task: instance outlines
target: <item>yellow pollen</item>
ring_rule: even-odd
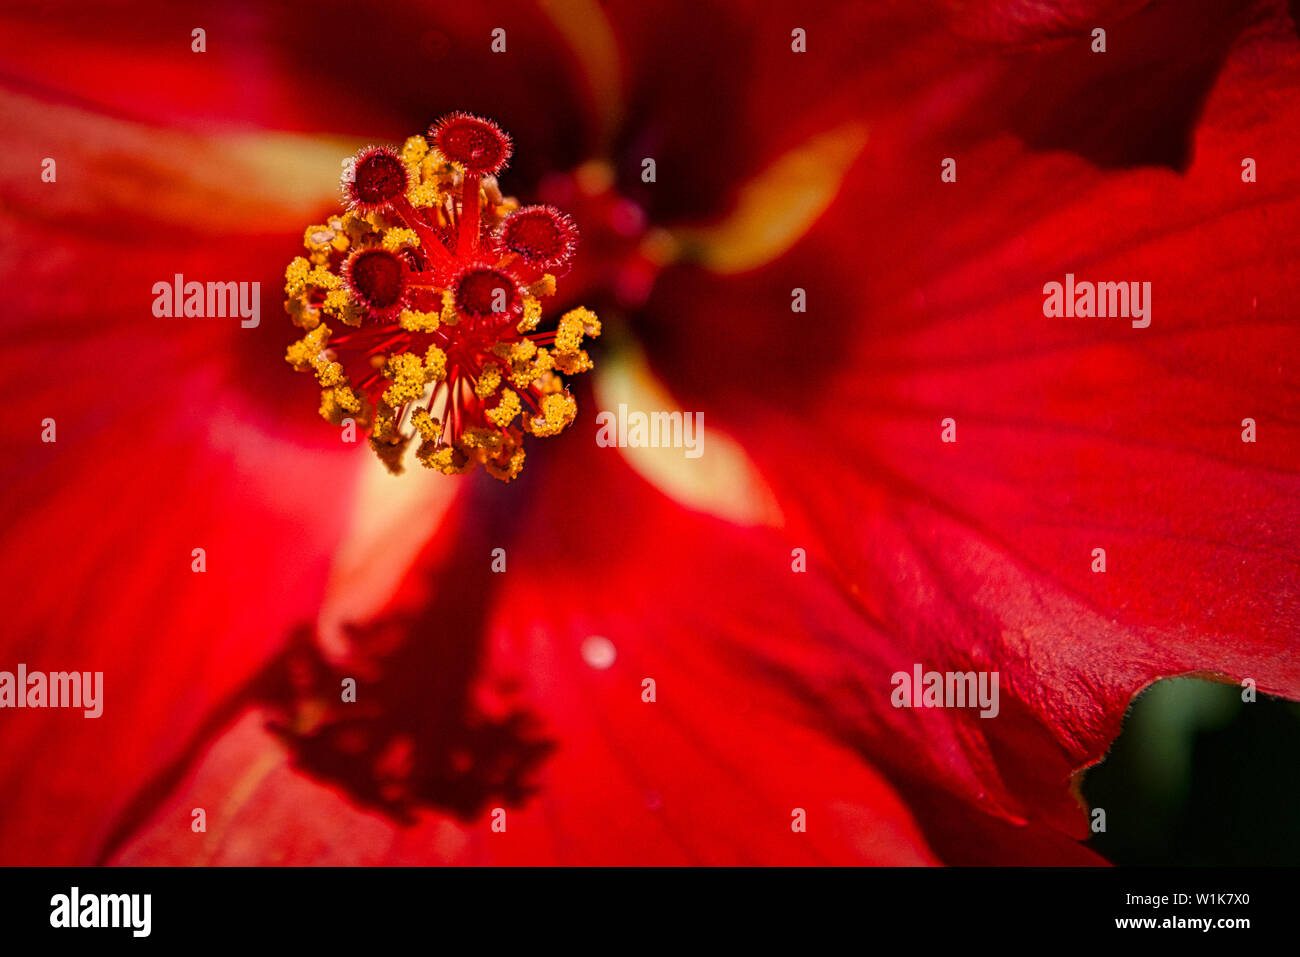
[[[537,326],[542,316],[542,308],[539,300],[530,295],[525,294],[523,301],[523,317],[517,325],[517,331],[522,334],[533,331]]]
[[[315,370],[317,362],[321,361],[325,342],[330,334],[329,327],[321,323],[301,339],[291,344],[286,351],[286,360],[298,371]]]
[[[321,386],[331,388],[346,384],[346,379],[341,365],[336,362],[324,362],[316,366],[316,377]]]
[[[518,476],[522,469],[525,457],[525,450],[522,445],[518,445],[509,455],[504,464],[499,461],[501,456],[484,460],[484,468],[491,476],[505,481],[509,481]]]
[[[312,268],[312,264],[306,259],[302,257],[296,257],[290,263],[285,272],[285,292],[288,297],[297,297],[304,291],[308,276]]]
[[[583,330],[581,322],[571,314],[567,314],[560,320],[554,342],[554,351],[561,354],[576,352],[581,345]]]
[[[406,138],[402,148],[402,158],[407,165],[413,168],[413,172],[418,173],[422,162],[429,151],[428,141],[421,134]]]
[[[361,413],[361,405],[351,388],[346,385],[342,385],[323,391],[320,410],[322,417],[333,424],[338,425],[344,415],[355,416]]]
[[[426,381],[431,382],[442,381],[446,376],[446,354],[438,347],[434,345],[427,350],[425,358],[425,373]]]
[[[462,440],[462,447],[468,450],[480,450],[489,454],[497,454],[506,443],[506,434],[480,428],[471,428],[466,430]]]
[[[474,387],[474,394],[481,399],[485,399],[492,395],[500,387],[502,379],[500,367],[495,364],[489,364],[484,367]]]
[[[342,419],[347,412],[339,402],[337,396],[339,389],[325,389],[322,393],[319,411],[322,418],[334,425],[340,424]]]
[[[434,313],[409,310],[402,310],[399,320],[402,328],[410,332],[430,333],[436,331],[441,324],[439,316]]]
[[[521,413],[521,403],[517,393],[509,389],[505,389],[497,406],[486,412],[487,418],[500,429],[504,429]]]
[[[325,265],[317,265],[308,275],[306,279],[307,284],[323,290],[331,290],[339,288],[342,284],[342,278],[332,273]]]
[[[473,460],[468,458],[465,453],[448,445],[437,446],[430,442],[425,442],[417,452],[417,459],[426,467],[435,469],[445,474],[458,474],[467,470],[473,465]]]
[[[384,231],[382,243],[383,247],[393,252],[397,252],[405,247],[415,248],[419,246],[419,239],[415,231],[407,228],[391,228]]]
[[[379,441],[390,442],[399,437],[398,426],[398,417],[394,410],[385,403],[380,405],[376,413],[372,427],[372,438]]]
[[[459,320],[459,315],[456,309],[454,292],[450,289],[445,289],[442,295],[442,302],[441,321],[449,325],[455,325]]]
[[[551,370],[554,366],[553,358],[546,349],[538,349],[535,361],[528,363],[521,363],[513,366],[510,378],[512,384],[520,390],[524,390]]]
[[[374,233],[375,229],[369,217],[350,211],[344,214],[341,221],[343,231],[348,240],[350,245],[360,245]]]
[[[566,313],[560,320],[554,344],[555,368],[565,374],[574,374],[590,370],[593,364],[587,352],[580,347],[583,336],[594,337],[599,336],[601,329],[599,320],[592,312],[584,307],[578,307]]]
[[[547,273],[540,279],[527,288],[528,293],[538,298],[543,298],[551,296],[555,294],[557,286],[557,281],[554,275]]]
[[[442,424],[425,409],[417,409],[411,417],[411,423],[425,441],[435,441],[442,433]]]
[[[570,395],[562,393],[554,393],[544,397],[541,403],[541,415],[529,420],[529,429],[534,436],[549,436],[558,434],[571,423],[576,416],[576,402]]]
[[[343,232],[343,225],[341,217],[334,217],[327,224],[308,227],[304,234],[304,246],[309,251],[311,263],[324,264],[333,252],[342,252],[348,248],[349,240]]]
[[[420,398],[423,393],[425,384],[425,369],[419,357],[410,353],[400,353],[389,358],[385,364],[384,375],[392,380],[393,384],[383,395],[383,401],[390,406],[399,407]]]

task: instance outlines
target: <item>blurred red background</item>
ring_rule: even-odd
[[[0,710],[0,863],[1097,863],[1073,775],[1103,757],[1135,692],[1160,677],[1193,673],[1297,698],[1297,292],[1297,25],[1282,2],[988,1],[751,6],[719,3],[7,4],[0,16],[5,416],[0,669],[104,671],[104,713]],[[572,429],[531,447],[516,483],[412,471],[396,479],[316,417],[316,388],[284,364],[283,270],[307,226],[338,210],[340,162],[369,142],[395,144],[460,108],[495,118],[516,141],[503,191],[566,209],[583,239],[556,309],[586,303],[606,324]],[[1000,672],[1000,716],[891,707],[889,675],[913,666]],[[619,405],[704,412],[705,454],[597,447],[595,413]],[[1042,286],[1070,271],[1086,279],[1152,282],[1152,324],[1043,317]],[[262,284],[262,324],[154,317],[152,289],[174,276]],[[347,677],[359,683],[355,705],[338,700]],[[492,549],[506,549],[508,571],[491,572]]]

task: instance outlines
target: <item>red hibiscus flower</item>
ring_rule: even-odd
[[[1294,224],[1296,27],[1282,5],[1052,4],[987,3],[775,8],[755,23],[726,3],[653,12],[622,5],[246,8],[5,14],[6,270],[11,331],[4,362],[18,405],[4,421],[11,465],[3,556],[11,617],[0,667],[105,672],[102,717],[53,709],[4,712],[0,845],[8,862],[237,863],[886,863],[1095,861],[1073,776],[1103,756],[1136,692],[1165,675],[1200,674],[1298,697],[1296,442]],[[370,142],[396,147],[459,109],[494,118],[514,139],[501,191],[565,211],[582,236],[543,323],[588,304],[605,324],[590,373],[571,380],[577,420],[559,437],[525,440],[529,463],[509,484],[411,469],[395,478],[316,416],[312,382],[283,365],[293,327],[272,308],[298,236],[337,210],[340,162]],[[151,314],[152,287],[174,277],[259,283],[267,293],[260,324]],[[702,453],[597,445],[598,412],[703,411]],[[1044,286],[1069,275],[1082,281],[1150,283],[1149,322],[1045,315]],[[923,670],[999,676],[996,717],[968,708],[898,707],[891,677]]]

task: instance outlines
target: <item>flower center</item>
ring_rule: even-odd
[[[322,388],[321,417],[338,426],[369,430],[369,444],[391,471],[402,472],[405,449],[418,437],[417,460],[444,473],[465,472],[478,464],[503,481],[517,476],[524,462],[523,435],[553,436],[573,422],[577,406],[562,376],[585,372],[593,366],[581,340],[601,333],[598,317],[581,306],[562,315],[550,331],[537,332],[543,313],[541,300],[556,293],[556,270],[568,267],[576,247],[577,229],[569,218],[551,207],[523,207],[501,194],[494,176],[510,158],[510,140],[493,122],[458,112],[433,125],[428,136],[409,137],[400,152],[382,146],[362,150],[349,165],[341,183],[348,209],[305,232],[307,256],[295,258],[286,271],[286,311],[306,335],[289,347],[285,358],[297,370],[313,374]]]

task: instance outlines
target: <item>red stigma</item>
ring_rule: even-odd
[[[390,313],[403,304],[406,290],[406,266],[400,256],[384,248],[369,248],[357,252],[345,263],[345,276],[349,287],[358,300],[376,314]]]
[[[517,321],[522,306],[520,294],[516,282],[506,273],[493,268],[471,266],[462,272],[452,284],[457,309],[466,316],[476,319],[497,319]]]
[[[497,246],[502,253],[515,253],[532,267],[550,270],[567,266],[575,254],[577,245],[577,227],[570,217],[549,206],[527,206],[514,211],[504,219],[497,236]]]
[[[408,187],[408,172],[400,156],[394,151],[385,147],[369,147],[358,154],[343,176],[343,190],[351,208],[360,211],[368,211],[380,208],[404,194]]]
[[[495,174],[505,166],[511,155],[512,148],[509,136],[490,120],[459,111],[446,117],[430,128],[430,136],[438,150],[448,159],[463,166],[467,172],[474,174]]]

